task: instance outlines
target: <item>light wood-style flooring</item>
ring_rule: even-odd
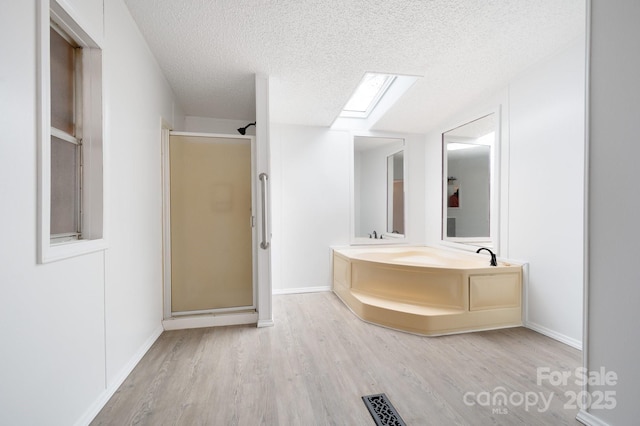
[[[577,408],[565,408],[571,392],[581,391],[571,378],[566,386],[552,386],[546,379],[538,386],[536,371],[538,367],[560,372],[573,371],[582,364],[580,351],[524,328],[515,328],[438,337],[423,337],[384,328],[360,321],[332,292],[273,296],[275,327],[236,326],[164,332],[91,424],[98,425],[375,425],[360,397],[384,392],[407,425],[576,425]],[[541,399],[536,406],[525,408],[520,396],[534,400],[533,393],[552,401],[547,411]],[[493,405],[487,399],[502,393],[508,397],[506,405]]]

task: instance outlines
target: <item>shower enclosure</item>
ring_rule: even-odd
[[[172,132],[169,139],[168,162],[169,203],[165,212],[169,217],[170,231],[165,233],[165,242],[170,249],[165,251],[165,280],[171,284],[165,286],[165,317],[243,312],[255,314],[256,304],[255,279],[256,221],[253,159],[255,150],[254,138],[250,136],[215,135]]]

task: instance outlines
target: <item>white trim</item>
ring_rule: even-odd
[[[275,295],[296,294],[307,293],[311,293],[332,291],[332,286],[315,286],[313,287],[304,287],[281,289],[273,289],[272,294]]]
[[[591,32],[591,0],[586,0],[586,26],[585,31],[586,35],[585,46],[585,106],[584,135],[585,139],[584,144],[584,166],[583,213],[583,331],[583,346],[585,349],[582,353],[584,370],[589,372],[589,355],[588,351],[589,333],[589,280],[590,276],[589,271],[590,262],[589,241],[589,197],[590,131],[590,84]],[[586,380],[582,387],[583,395],[587,394],[589,390]],[[581,415],[583,411],[581,410],[578,415],[577,419],[582,422]],[[588,413],[584,412],[585,416],[592,416]]]
[[[257,309],[259,296],[258,289],[259,280],[258,265],[258,250],[259,252],[257,217],[258,206],[257,163],[257,140],[255,136],[250,136],[250,149],[251,153],[250,164],[251,183],[250,187],[251,195],[251,203],[252,209],[250,221],[251,221],[251,233],[252,249],[251,253],[252,257],[252,308]]]
[[[171,262],[170,201],[170,171],[169,152],[170,126],[161,119],[161,148],[162,186],[163,204],[162,209],[163,265],[163,319],[167,319],[171,317]]]
[[[198,328],[233,325],[254,324],[258,323],[258,314],[255,312],[245,313],[231,313],[206,315],[202,315],[183,317],[176,317],[163,320],[162,323],[164,330],[174,330]]]
[[[581,408],[576,417],[576,420],[585,425],[590,426],[610,426],[610,424],[603,421],[597,417]]]
[[[85,240],[75,240],[64,243],[57,243],[51,244],[47,237],[46,246],[42,246],[40,261],[40,263],[48,263],[83,255],[93,253],[107,249],[107,243],[105,239]]]
[[[256,165],[255,169],[257,177],[262,173],[270,174],[270,127],[269,94],[270,85],[269,76],[262,74],[256,74],[255,79],[256,109]],[[270,244],[266,249],[257,249],[257,310],[260,323],[265,324],[273,321],[272,296],[272,268],[271,249],[274,245]],[[268,241],[271,241],[272,219],[270,202],[269,201],[266,222]],[[258,223],[257,229],[260,236],[264,231],[262,227],[262,212],[259,208],[255,215]],[[268,194],[271,194],[271,179],[267,179]]]
[[[522,320],[523,324],[528,324],[529,312],[529,263],[525,262],[522,265],[522,316]]]
[[[97,34],[91,34],[90,30],[91,26],[86,23],[82,17],[67,0],[51,0],[50,2],[46,0],[40,0],[41,3],[49,3],[46,7],[51,9],[51,15],[62,30],[66,32],[79,44],[83,44],[95,48],[101,48],[101,37]]]
[[[566,344],[579,350],[582,350],[583,345],[580,341],[537,324],[529,321],[523,322],[523,326],[544,335],[560,342]]]
[[[259,328],[270,327],[274,326],[274,321],[271,319],[267,319],[269,320],[258,320],[257,327]]]
[[[246,311],[255,310],[255,305],[249,306],[228,307],[224,308],[215,308],[199,310],[187,311],[172,312],[170,317],[165,319],[184,317],[198,315],[218,315],[222,314]]]
[[[105,389],[74,424],[76,426],[82,426],[89,425],[111,398],[133,370],[163,332],[163,328],[159,325],[141,346],[138,350],[123,367],[109,384],[108,377],[105,377]]]
[[[50,176],[51,170],[50,163],[51,149],[50,134],[51,130],[50,107],[51,98],[50,93],[50,55],[49,51],[50,39],[49,35],[50,21],[50,3],[46,0],[38,1],[37,38],[37,80],[38,116],[37,121],[38,177],[37,194],[39,203],[38,210],[38,261],[42,263],[49,261],[50,231]]]

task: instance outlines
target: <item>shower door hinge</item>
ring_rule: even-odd
[[[256,218],[255,216],[251,216],[250,220],[250,224],[251,228],[254,228],[256,225]]]

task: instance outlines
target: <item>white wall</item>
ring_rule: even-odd
[[[426,141],[425,135],[412,135],[405,136],[405,147],[404,151],[405,159],[405,176],[409,175],[405,184],[405,214],[406,218],[405,229],[408,244],[421,245],[426,244],[426,227],[428,222],[424,219],[430,211],[434,210],[434,206],[427,204],[427,174],[433,170],[433,163],[426,161],[428,145]],[[440,163],[436,168],[442,167]]]
[[[350,197],[349,188],[351,152],[352,146],[349,133],[322,128],[272,124],[271,131],[272,215],[272,283],[275,292],[293,291],[319,287],[326,288],[331,285],[330,245],[349,244],[350,210]]]
[[[4,241],[0,246],[0,289],[4,301],[0,316],[0,378],[0,424],[41,425],[66,425],[87,423],[117,383],[161,330],[161,237],[160,124],[161,116],[174,125],[182,125],[169,88],[121,0],[105,0],[104,15],[101,0],[72,0],[71,5],[92,34],[103,35],[104,59],[106,145],[107,232],[108,250],[43,265],[36,264],[36,94],[36,2],[8,2],[0,15],[0,49],[4,63],[0,70],[0,121],[3,131],[0,147],[0,221]]]
[[[527,326],[579,347],[582,341],[583,295],[583,244],[584,179],[585,73],[585,45],[582,39],[568,49],[532,67],[516,78],[509,86],[510,131],[508,257],[525,260],[530,263],[527,296]]]
[[[106,285],[107,381],[119,378],[128,362],[148,338],[159,331],[162,317],[162,235],[161,140],[160,131],[162,118],[175,127],[182,126],[182,117],[173,100],[173,93],[122,0],[110,0],[105,2],[105,76],[107,87],[106,101],[109,166],[108,170],[109,194],[109,249],[106,254]]]
[[[638,216],[640,209],[637,184],[639,170],[640,146],[637,141],[640,130],[640,85],[638,81],[640,69],[640,3],[636,0],[622,0],[615,2],[592,0],[590,79],[589,174],[588,236],[589,240],[588,299],[588,326],[586,340],[587,369],[597,371],[601,367],[618,375],[618,383],[614,386],[589,386],[589,392],[615,391],[616,410],[589,409],[591,424],[629,425],[638,423],[638,409],[640,374],[640,341],[638,337],[640,322],[637,306],[640,299],[640,271],[638,267],[640,231]]]

